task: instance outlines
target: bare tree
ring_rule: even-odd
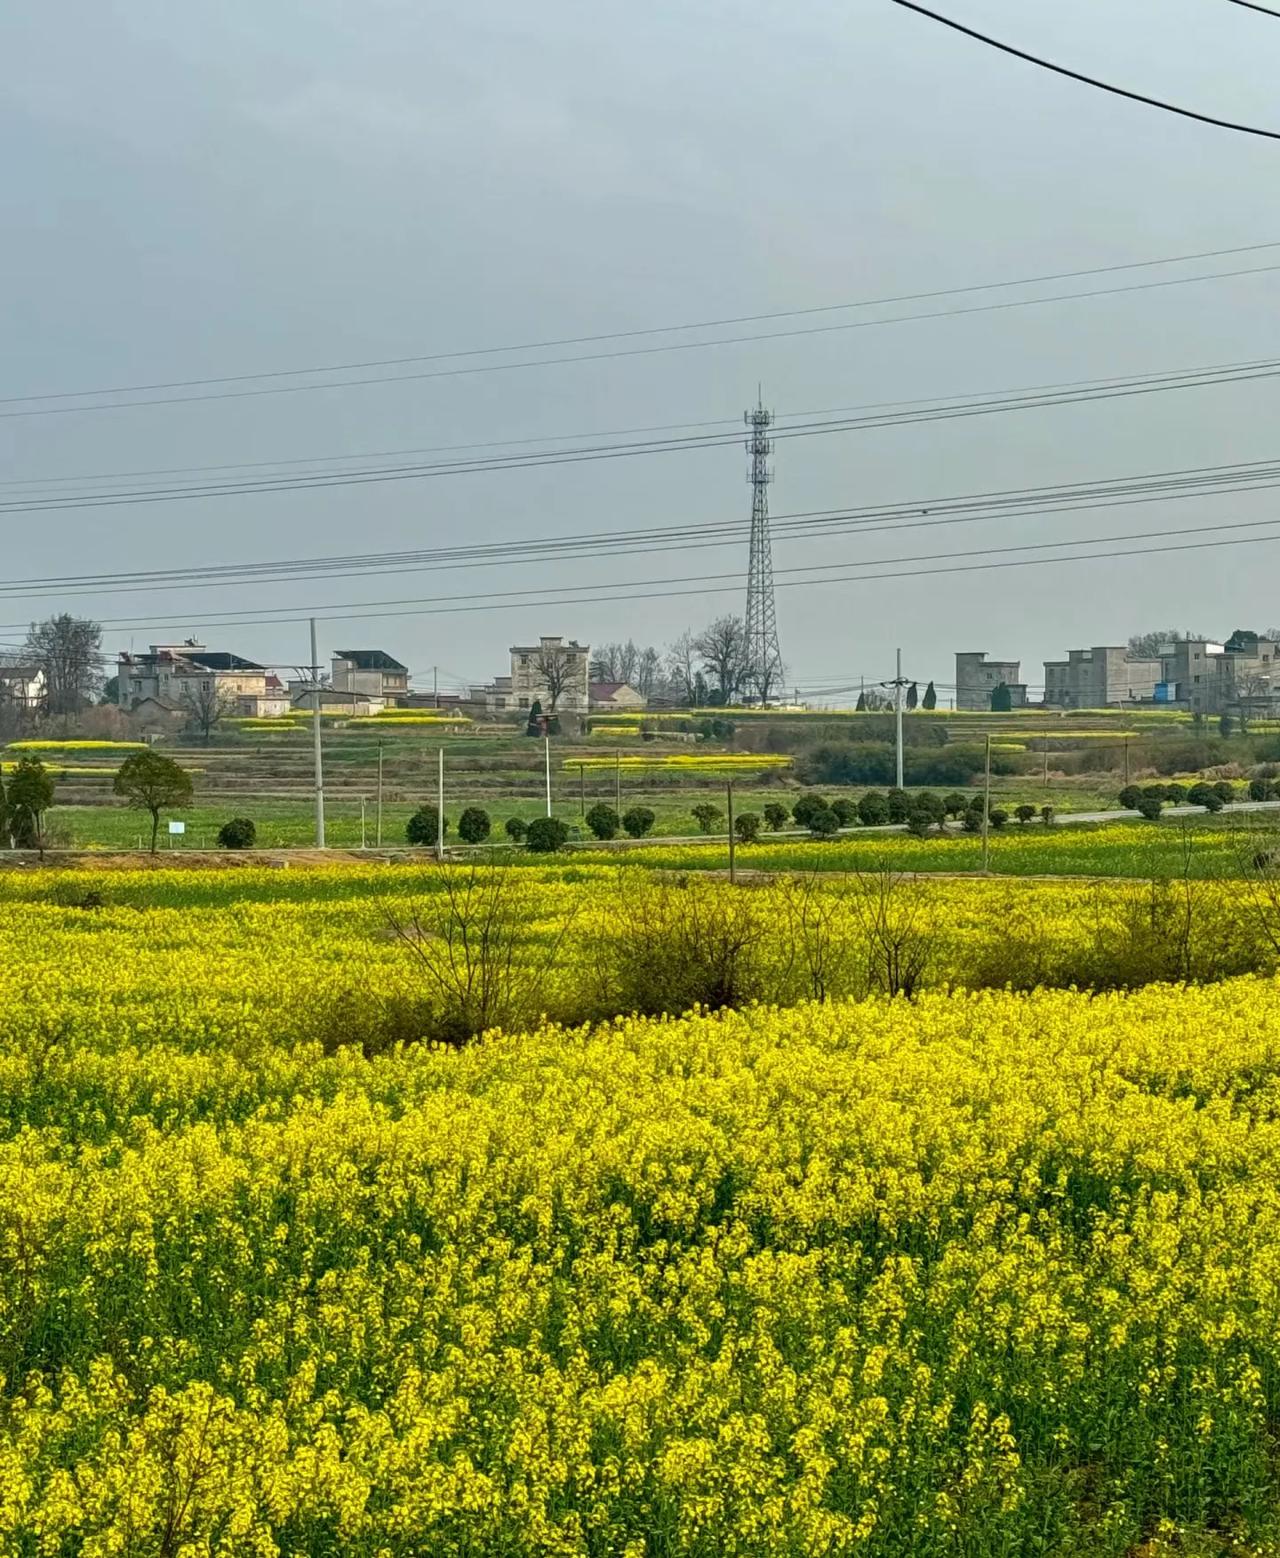
[[[715,620],[695,638],[693,647],[701,658],[704,671],[713,679],[721,703],[730,703],[737,692],[747,671],[745,626],[741,618],[727,615]]]
[[[687,629],[668,646],[666,657],[666,674],[674,697],[683,703],[690,705],[695,703],[698,668],[698,653],[693,632]]]
[[[215,677],[202,677],[194,686],[189,682],[185,683],[180,699],[180,706],[187,715],[189,724],[201,734],[204,744],[208,746],[213,731],[230,712],[235,705],[235,695],[220,687]]]
[[[1131,636],[1128,642],[1128,653],[1135,658],[1155,658],[1161,646],[1192,638],[1199,638],[1204,635],[1190,633],[1186,629],[1154,630]]]
[[[858,874],[857,885],[847,901],[862,934],[868,988],[890,996],[912,997],[919,987],[936,953],[938,938],[931,919],[930,906],[919,884],[887,869],[875,874]]]
[[[659,689],[661,678],[661,658],[657,649],[650,644],[641,651],[635,674],[633,685],[646,699],[652,698]]]
[[[24,657],[44,673],[44,700],[47,713],[55,717],[71,717],[94,700],[103,683],[103,666],[100,625],[87,619],[77,619],[65,613],[31,625],[24,650]]]
[[[473,860],[468,869],[438,864],[433,867],[435,891],[404,915],[387,910],[387,927],[412,954],[429,987],[434,1013],[434,1036],[458,1044],[494,1028],[515,1031],[534,1025],[545,1011],[549,984],[560,960],[561,946],[573,920],[570,914],[549,938],[529,932],[537,917],[524,874]]]
[[[618,673],[618,669],[621,647],[618,643],[606,643],[597,646],[591,660],[590,669],[591,680],[599,682],[617,682],[623,680]]]
[[[560,699],[571,682],[573,675],[573,657],[565,647],[559,645],[545,644],[535,653],[532,664],[546,690],[549,713],[555,713]]]

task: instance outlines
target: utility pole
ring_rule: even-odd
[[[360,847],[362,851],[366,848],[366,798],[363,794],[361,797],[361,807],[360,822],[361,836]]]
[[[621,784],[620,751],[615,751],[615,809],[621,816]]]
[[[310,618],[311,670],[313,701],[313,735],[316,848],[324,849],[326,845],[321,726],[321,694],[317,639],[317,624],[315,618]]]
[[[442,746],[438,751],[437,857],[438,862],[444,862],[444,750]]]
[[[548,736],[544,736],[545,776],[545,795],[546,815],[549,819],[552,815],[551,788],[550,741]]]
[[[438,672],[438,667],[433,665],[433,704],[436,710],[439,711]]]
[[[376,818],[376,841],[377,847],[381,848],[382,844],[383,812],[383,768],[384,750],[383,743],[379,740],[378,750],[377,795]]]
[[[896,652],[895,701],[896,778],[897,789],[904,789],[903,715],[903,698],[902,653],[900,647]]]
[[[990,789],[991,770],[990,766],[991,746],[991,736],[988,731],[985,740],[985,760],[982,841],[982,870],[985,875],[989,868]]]
[[[735,832],[734,821],[733,782],[728,780],[727,788],[728,834],[729,866],[729,880],[731,885],[736,884]]]
[[[1130,755],[1129,750],[1130,738],[1126,735],[1123,742],[1124,781],[1125,787],[1128,787],[1130,780]]]
[[[585,763],[579,762],[580,780],[580,816],[585,817]]]

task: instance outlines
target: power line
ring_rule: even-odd
[[[1168,264],[1185,263],[1269,249],[1280,244],[1280,240],[1209,251],[976,284],[871,299],[576,336],[392,358],[129,385],[119,385],[81,391],[64,391],[0,397],[0,404],[138,393],[353,371],[492,355],[503,355],[716,328],[925,300],[1002,288],[1038,284]]]
[[[1256,2],[1256,0],[1231,0],[1231,3],[1280,19],[1280,11],[1273,10]]]
[[[203,484],[49,495],[27,494],[0,501],[0,513],[27,513],[336,488],[464,474],[485,473],[720,448],[737,442],[737,434],[694,434],[625,444],[554,448],[529,454],[482,459],[439,462],[210,482]],[[1097,382],[1096,386],[954,404],[922,405],[901,412],[799,423],[776,430],[777,438],[810,437],[1024,410],[1031,410],[1270,378],[1280,375],[1280,360],[1263,360],[1235,368],[1195,370],[1165,376]]]
[[[527,437],[257,461],[140,469],[53,476],[0,479],[0,487],[64,486],[80,482],[129,480],[160,476],[198,475],[228,471],[244,471],[406,457],[416,455],[569,443],[594,438],[635,437],[642,434],[738,427],[738,418],[733,417]],[[1118,375],[886,401],[799,410],[784,414],[778,427],[785,428],[787,419],[822,417],[923,407],[964,412],[962,402],[1008,397],[1030,397],[1119,386],[1135,389],[1148,384],[1153,390],[1181,387],[1171,381],[1204,379],[1210,385],[1240,377],[1271,376],[1266,370],[1280,369],[1280,359],[1255,359],[1242,362]]]
[[[546,357],[529,361],[491,364],[307,384],[286,385],[144,399],[102,401],[96,404],[75,406],[40,406],[32,409],[0,411],[0,418],[11,419],[247,398],[477,375],[494,372],[525,371],[539,368],[717,348],[723,346],[795,338],[1039,306],[1055,302],[1083,300],[1274,272],[1280,265],[1276,264],[1124,285],[896,316],[885,319],[858,320],[779,331],[727,336],[714,339],[618,349],[613,351]],[[31,401],[41,397],[14,397],[10,403]]]
[[[891,0],[896,4],[913,11],[998,50],[1055,73],[1110,93],[1200,122],[1242,133],[1280,141],[1280,132],[1226,120],[1175,105],[1153,97],[1107,83],[1027,52],[982,33],[951,18],[931,10],[913,0]]]
[[[297,623],[319,615],[331,620],[360,620],[421,614],[421,607],[433,607],[432,615],[511,609],[512,605],[579,606],[633,599],[673,598],[693,594],[718,594],[741,591],[742,574],[700,574],[660,580],[625,581],[626,594],[600,594],[623,584],[589,584],[567,587],[575,593],[548,600],[544,589],[498,592],[486,591],[477,596],[448,595],[382,602],[337,603],[293,608],[301,615],[269,619],[255,613],[236,621],[223,620],[230,613],[200,614],[180,619],[187,625],[200,624],[221,627],[256,627]],[[871,583],[889,579],[1154,554],[1280,540],[1280,533],[1187,543],[1082,553],[1064,558],[1005,559],[1002,555],[1015,551],[1046,550],[1068,545],[1110,546],[1119,541],[1157,539],[1161,536],[1280,526],[1280,519],[1265,520],[1227,522],[1217,527],[1197,526],[1192,530],[1143,532],[1091,538],[1085,540],[1039,543],[861,561],[858,573],[827,576],[830,570],[850,567],[848,560],[779,570],[781,574],[820,572],[818,579],[782,579],[775,584],[778,589],[837,583]],[[907,572],[869,573],[868,569],[962,557],[1002,556],[1002,561],[933,568],[911,567]],[[100,624],[112,630],[173,625],[174,619],[118,619]],[[24,624],[2,624],[0,631],[20,631]],[[691,583],[692,589],[648,588]],[[721,586],[713,582],[724,579],[737,581]],[[440,605],[447,600],[466,604]],[[409,610],[385,610],[393,605]]]
[[[199,584],[201,589],[299,581],[306,578],[447,571],[550,561],[587,551],[610,556],[681,552],[739,544],[744,533],[740,520],[545,537],[378,554],[211,565],[110,574],[34,577],[0,586],[0,597],[169,592],[185,584]],[[1054,517],[1071,512],[1262,490],[1280,485],[1280,461],[1264,460],[1034,487],[1019,488],[858,507],[801,511],[775,516],[774,529],[806,541],[855,532],[861,535],[1028,517]]]

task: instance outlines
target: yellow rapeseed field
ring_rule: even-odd
[[[1110,993],[931,990],[916,999],[839,1000],[496,1034],[464,1048],[356,1043],[369,1004],[409,989],[415,960],[387,930],[389,917],[441,889],[440,873],[370,867],[0,875],[0,1177],[0,1554],[24,1558],[583,1556],[589,1558],[1098,1555],[1273,1552],[1280,1379],[1280,986],[1261,977]],[[1114,886],[934,882],[919,888],[961,977],[980,922],[1040,922],[1046,939],[1068,935]],[[649,879],[576,864],[516,873],[529,949],[567,922],[566,980],[585,978],[586,946],[621,890],[635,903]],[[773,884],[745,893],[781,929],[798,902]],[[832,914],[854,912],[828,883]]]

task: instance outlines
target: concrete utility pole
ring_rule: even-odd
[[[376,820],[376,844],[380,848],[382,844],[383,810],[383,767],[384,751],[383,744],[380,740],[378,747],[377,799]]]
[[[621,770],[620,763],[621,755],[620,751],[615,751],[615,809],[621,816]]]
[[[733,782],[728,780],[727,789],[728,834],[729,864],[729,879],[731,885],[736,884],[736,867],[735,846],[736,842],[734,822]]]
[[[545,776],[545,795],[546,815],[549,819],[552,815],[551,786],[550,743],[549,736],[544,736]]]
[[[896,784],[899,789],[904,788],[903,716],[903,696],[902,657],[901,647],[896,651],[895,703],[896,745]]]
[[[442,746],[438,751],[438,781],[437,860],[442,862],[444,858],[444,750]]]
[[[311,670],[313,701],[313,734],[316,848],[326,848],[325,815],[323,778],[320,669],[318,657],[316,618],[310,620]]]
[[[985,875],[989,868],[990,787],[991,769],[990,765],[991,749],[991,736],[988,731],[985,740],[985,757],[984,796],[982,826],[982,870]]]

